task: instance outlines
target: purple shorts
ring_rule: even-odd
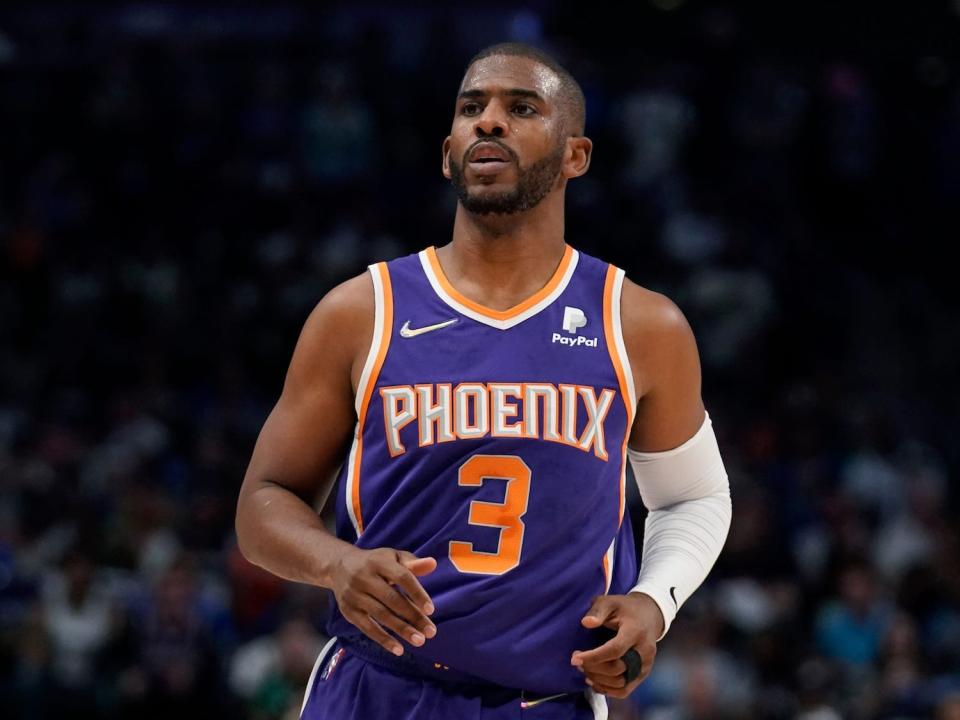
[[[607,720],[606,699],[590,690],[583,693],[571,693],[549,700],[527,695],[513,689],[490,686],[481,687],[449,683],[400,673],[364,659],[333,637],[320,652],[308,683],[300,720],[450,720]]]

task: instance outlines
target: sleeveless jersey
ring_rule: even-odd
[[[635,409],[635,392],[620,325],[620,297],[624,271],[566,246],[561,263],[544,289],[508,311],[494,311],[464,297],[445,278],[434,248],[370,266],[376,301],[374,336],[356,393],[357,427],[351,451],[339,474],[337,488],[337,535],[363,548],[391,547],[437,558],[438,568],[419,580],[434,602],[437,635],[418,649],[404,642],[404,653],[500,685],[544,693],[583,691],[583,675],[569,663],[571,652],[601,645],[599,633],[582,628],[581,620],[596,595],[626,593],[637,580],[636,556],[628,514],[624,512],[625,449]],[[334,610],[327,630],[348,642],[362,633]]]

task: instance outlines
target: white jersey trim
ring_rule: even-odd
[[[350,520],[358,538],[362,531],[356,515],[353,501],[356,478],[356,463],[359,462],[358,453],[359,439],[363,430],[359,422],[363,403],[371,377],[383,340],[383,331],[385,319],[384,306],[385,308],[384,289],[382,279],[374,264],[369,269],[374,288],[375,310],[375,320],[371,344],[358,384],[355,400],[355,408],[358,418],[349,454],[345,488],[347,509]]]
[[[366,393],[367,386],[380,349],[384,320],[384,290],[381,277],[372,264],[369,269],[374,288],[375,306],[375,321],[371,343],[363,369],[358,384],[355,400],[355,408],[358,418],[361,410],[362,401]]]
[[[354,432],[354,438],[349,452],[345,491],[346,495],[346,505],[349,517],[358,539],[362,533],[354,509],[352,500],[353,496],[355,471],[357,460],[358,441],[362,430],[358,422]]]
[[[616,268],[611,306],[612,316],[612,323],[614,331],[614,342],[623,370],[628,393],[629,406],[634,412],[637,404],[637,398],[633,375],[623,336],[621,316],[621,298],[623,282],[625,275],[625,270]],[[631,428],[627,428],[628,436]]]
[[[307,704],[318,673],[326,657],[338,638],[334,636],[325,644],[319,653],[315,662],[307,684],[299,715],[302,716]]]
[[[467,307],[452,297],[445,291],[431,266],[426,249],[418,254],[424,272],[436,294],[450,307],[460,313],[483,324],[502,330],[510,329],[540,312],[556,300],[566,288],[577,266],[580,254],[574,249],[568,266],[561,280],[553,290],[539,302],[518,315],[505,320],[499,320],[488,317]]]
[[[615,536],[606,552],[606,566],[607,570],[605,582],[605,594],[608,593],[612,582],[614,571],[614,564],[615,550],[617,537]]]
[[[594,716],[594,720],[608,720],[608,708],[606,699],[603,695],[596,693],[592,688],[586,690],[585,694]]]

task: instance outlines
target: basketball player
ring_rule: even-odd
[[[241,550],[251,561],[285,578],[332,589],[337,604],[328,628],[333,638],[318,658],[301,711],[305,720],[391,718],[605,718],[607,696],[625,698],[650,673],[656,649],[678,610],[708,574],[726,537],[731,513],[727,478],[700,394],[700,371],[695,339],[684,317],[671,300],[625,280],[623,271],[574,249],[564,239],[564,194],[567,181],[588,171],[593,144],[584,134],[584,96],[574,79],[548,55],[522,44],[489,47],[472,60],[461,83],[450,134],[442,144],[442,168],[459,197],[451,243],[380,264],[330,291],[309,317],[296,346],[281,397],[262,429],[240,493],[236,524]],[[631,462],[648,515],[639,574],[624,496],[626,463]],[[326,530],[312,505],[326,498],[337,466],[336,537]]]

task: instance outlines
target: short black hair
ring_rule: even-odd
[[[555,73],[561,81],[558,96],[568,134],[575,136],[582,136],[585,128],[585,99],[580,85],[571,74],[550,55],[537,47],[517,42],[503,42],[484,48],[470,59],[465,70],[464,75],[475,62],[493,56],[513,56],[530,58],[547,67]]]

